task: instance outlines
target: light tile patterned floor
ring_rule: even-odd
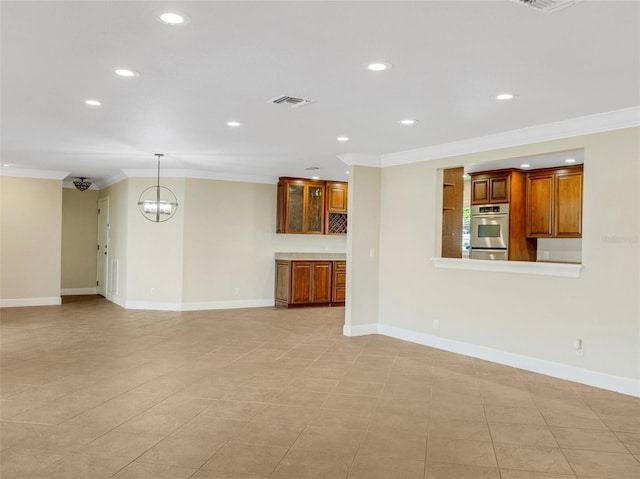
[[[271,308],[177,313],[124,310],[99,297],[68,297],[60,307],[6,308],[0,311],[2,323],[0,478],[14,478],[255,479],[551,479],[640,478],[640,399],[629,397],[380,336],[349,338],[341,336],[344,308],[278,309]]]

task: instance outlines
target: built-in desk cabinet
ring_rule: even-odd
[[[346,297],[346,261],[306,260],[285,260],[277,259],[276,264],[275,297],[275,306],[282,307],[324,305],[343,305]]]

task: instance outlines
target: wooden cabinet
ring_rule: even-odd
[[[325,184],[326,194],[326,216],[325,220],[326,228],[326,234],[337,235],[343,235],[347,233],[347,218],[348,184],[344,182],[331,182],[327,181]]]
[[[442,199],[443,203],[442,222],[442,257],[451,258],[462,258],[462,229],[463,217],[462,212],[463,204],[464,182],[464,167],[443,169],[443,195]]]
[[[280,178],[277,191],[277,204],[278,212],[276,233],[282,233],[323,234],[325,221],[325,182],[292,178]]]
[[[308,234],[347,234],[347,200],[348,184],[343,182],[317,181],[297,178],[281,177],[277,187],[277,220],[276,233]]]
[[[537,246],[534,240],[528,239],[526,230],[525,219],[526,185],[526,173],[515,169],[482,172],[471,174],[471,204],[486,204],[509,203],[509,222],[508,261],[536,261],[536,254]]]
[[[344,304],[346,299],[346,261],[334,261],[333,264],[332,291],[332,304]]]
[[[471,204],[481,204],[510,203],[510,173],[500,172],[482,172],[484,173],[472,175],[471,182]]]
[[[581,238],[583,166],[547,169],[532,171],[527,174],[526,225],[527,236],[531,238]]]
[[[275,305],[281,307],[312,305],[320,305],[343,304],[345,300],[346,282],[346,261],[287,260],[276,260]]]

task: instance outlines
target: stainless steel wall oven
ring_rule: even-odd
[[[471,207],[470,254],[470,259],[479,259],[508,260],[509,220],[509,203],[502,204],[480,205],[474,205]]]

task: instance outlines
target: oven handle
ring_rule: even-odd
[[[508,214],[505,214],[501,215],[489,215],[491,216],[485,215],[475,215],[471,216],[474,218],[491,219],[500,219],[507,218],[508,216]]]

